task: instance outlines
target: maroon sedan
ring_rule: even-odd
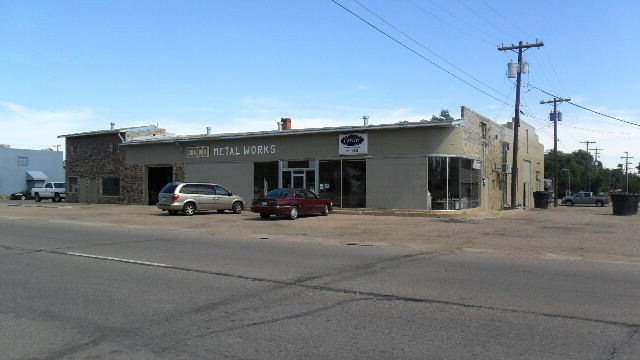
[[[253,200],[251,207],[251,211],[260,214],[261,218],[265,219],[272,215],[288,216],[289,219],[294,220],[300,215],[312,214],[316,213],[325,216],[334,208],[331,200],[320,198],[312,192],[301,188],[281,188],[269,191],[263,198]]]

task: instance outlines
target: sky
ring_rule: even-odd
[[[555,99],[572,99],[557,105],[563,119],[558,124],[558,150],[567,153],[595,148],[605,167],[614,168],[628,159],[631,169],[640,163],[640,94],[637,71],[640,60],[637,21],[640,3],[617,0],[607,1],[543,0],[524,2],[498,0],[180,0],[114,0],[108,1],[32,0],[26,1],[0,0],[0,127],[0,143],[24,149],[64,149],[64,134],[109,129],[112,121],[116,128],[156,125],[178,135],[204,134],[208,126],[216,133],[276,130],[280,118],[291,117],[293,128],[361,125],[366,115],[371,125],[428,119],[446,109],[457,119],[464,105],[499,123],[509,122],[515,113],[516,80],[507,77],[507,63],[517,62],[517,51],[499,51],[499,47],[543,42],[544,46],[528,48],[523,54],[530,71],[522,75],[520,119],[533,125],[546,150],[554,148],[554,129],[549,117],[554,105],[539,103]]]

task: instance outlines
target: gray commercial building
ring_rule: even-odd
[[[533,127],[523,122],[520,127],[518,164],[512,164],[513,123],[498,124],[466,107],[461,107],[460,118],[454,120],[407,122],[388,124],[302,129],[295,129],[290,118],[282,118],[278,130],[227,134],[212,134],[208,131],[200,135],[174,136],[154,126],[136,128],[114,129],[60,136],[66,138],[68,201],[117,203],[154,204],[160,189],[169,181],[204,181],[222,184],[249,201],[276,187],[304,187],[332,200],[338,208],[457,210],[474,208],[499,209],[510,205],[511,170],[519,167],[517,205],[533,206],[533,192],[543,188],[542,176],[544,152]]]

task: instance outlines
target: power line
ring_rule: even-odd
[[[506,103],[502,100],[470,83],[459,76],[446,69],[433,61],[389,34],[355,13],[351,10],[347,8],[336,0],[330,0],[335,4],[374,29],[414,54],[446,73],[464,83],[474,89],[488,96],[501,103]],[[481,84],[489,88],[489,85]]]
[[[605,117],[625,123],[631,125],[640,127],[640,124],[638,124],[621,119],[602,113],[574,103],[570,101],[566,102],[581,109],[582,109],[599,115]],[[554,95],[529,83],[526,85],[534,88],[544,93],[553,97],[558,97]]]
[[[462,73],[480,84],[492,90],[497,94],[507,97],[506,95],[502,94],[497,90],[479,80],[472,75],[466,72],[454,64],[450,62],[438,54],[407,34],[397,27],[380,16],[369,8],[364,5],[358,0],[352,0],[371,14],[410,40],[430,53],[449,65]]]
[[[490,22],[484,17],[477,14],[471,7],[459,0],[457,2],[465,8],[471,13],[477,17],[485,23],[497,30],[512,38],[516,38],[517,37],[512,34],[510,34],[496,25]]]
[[[466,31],[459,28],[459,27],[441,19],[433,13],[428,11],[413,1],[409,0],[405,0],[418,9],[457,31],[467,36],[488,44],[494,44],[495,41],[491,42],[491,41],[480,38],[477,34],[482,34],[489,38],[493,38],[490,34],[484,31],[484,29],[476,27],[472,24],[468,23],[467,24],[468,29],[476,33],[470,33]],[[448,10],[432,0],[429,0],[430,3],[441,11],[445,13],[447,17],[453,19],[458,18],[462,22],[465,20],[461,18],[455,13],[453,13]]]
[[[511,20],[500,13],[487,3],[487,1],[483,0],[482,0],[483,4],[490,10],[501,18],[501,19],[515,28],[519,31],[531,38],[535,38],[536,37],[532,36],[518,26],[514,23],[510,21]]]

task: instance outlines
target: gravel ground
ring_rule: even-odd
[[[608,261],[640,264],[640,216],[613,216],[611,205],[604,207],[578,206],[543,209],[507,210],[494,212],[470,211],[465,213],[445,212],[437,213],[422,211],[359,211],[338,209],[328,216],[308,216],[292,221],[284,219],[263,220],[256,214],[245,211],[239,215],[213,212],[199,213],[193,216],[170,216],[153,206],[84,204],[2,200],[0,204],[0,218],[33,221],[49,221],[149,229],[167,234],[177,231],[199,232],[213,236],[253,238],[264,240],[275,239],[290,241],[341,244],[355,246],[394,246],[429,252],[471,252],[498,255],[539,257],[569,260]]]

